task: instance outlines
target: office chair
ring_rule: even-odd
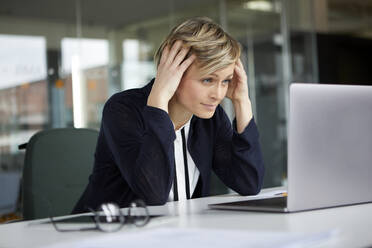
[[[92,170],[94,159],[94,153],[98,136],[98,131],[89,129],[59,128],[39,132],[32,136],[28,143],[20,146],[26,148],[25,161],[23,171],[23,183],[22,187],[23,199],[23,219],[28,220],[69,214],[80,197],[88,182],[88,178]]]

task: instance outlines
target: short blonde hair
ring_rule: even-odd
[[[197,17],[185,21],[171,30],[169,34],[162,43],[156,53],[154,58],[157,66],[159,65],[160,60],[163,50],[167,45],[171,46],[178,40],[183,41],[183,45],[191,48],[186,58],[192,54],[196,54],[196,60],[203,74],[208,74],[216,71],[234,63],[239,59],[241,51],[240,44],[227,33],[217,24],[207,17]]]

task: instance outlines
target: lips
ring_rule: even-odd
[[[214,111],[217,105],[213,104],[205,104],[201,103],[201,105],[210,111]]]

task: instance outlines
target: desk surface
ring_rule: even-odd
[[[277,213],[234,211],[214,210],[208,209],[208,204],[229,201],[235,201],[253,198],[234,195],[223,195],[189,200],[183,204],[176,202],[170,202],[163,206],[150,207],[150,213],[166,213],[171,216],[153,220],[146,228],[169,227],[200,228],[228,229],[233,230],[262,231],[299,232],[309,233],[332,230],[340,231],[336,238],[324,247],[364,247],[372,245],[372,237],[370,228],[372,225],[372,204],[364,204],[287,214]],[[31,225],[36,221],[29,221],[0,225],[0,248],[17,247],[38,247],[56,243],[77,240],[83,238],[106,234],[95,231],[83,232],[62,233],[56,232],[51,225]],[[272,189],[264,189],[259,196],[264,196],[278,190],[277,187]],[[126,232],[124,228],[121,232]]]

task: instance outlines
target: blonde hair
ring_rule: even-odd
[[[187,58],[192,54],[196,54],[196,60],[200,67],[202,73],[207,74],[214,72],[236,62],[240,56],[241,50],[239,43],[228,34],[217,24],[207,17],[197,17],[185,21],[171,30],[169,34],[162,43],[156,53],[154,58],[157,66],[159,65],[160,60],[163,50],[167,45],[171,46],[178,40],[183,41],[183,46],[190,47],[190,50],[186,57]]]

